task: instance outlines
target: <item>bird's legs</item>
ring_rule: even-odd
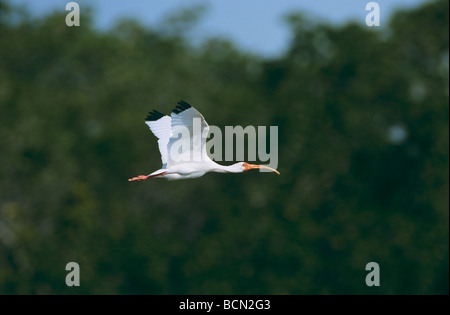
[[[159,176],[166,175],[166,172],[161,172],[163,173],[159,173],[154,175],[141,175],[128,179],[128,181],[139,181],[148,180],[146,179],[154,177]]]
[[[140,181],[148,179],[151,176],[144,175],[141,175],[128,179],[128,181]]]

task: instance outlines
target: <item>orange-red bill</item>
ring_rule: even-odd
[[[276,170],[267,166],[263,165],[249,164],[247,163],[243,165],[245,167],[244,171],[247,171],[251,169],[267,169],[276,173],[279,175],[281,174]]]

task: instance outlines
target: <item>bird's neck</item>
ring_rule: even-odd
[[[224,173],[238,173],[238,172],[234,166],[235,165],[231,165],[227,166],[218,164],[214,162],[215,163],[214,170],[215,172]]]

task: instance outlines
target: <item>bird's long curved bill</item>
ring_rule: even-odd
[[[246,169],[246,170],[253,169],[267,169],[276,173],[279,175],[281,174],[276,170],[267,166],[263,165],[250,164],[249,163]]]

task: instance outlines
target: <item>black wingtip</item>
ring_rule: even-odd
[[[172,113],[178,114],[192,107],[191,106],[191,105],[186,102],[182,100],[177,103],[178,104],[175,109],[173,109]]]
[[[163,114],[155,110],[154,109],[151,113],[150,111],[145,120],[146,121],[154,121],[158,120],[164,116]]]

